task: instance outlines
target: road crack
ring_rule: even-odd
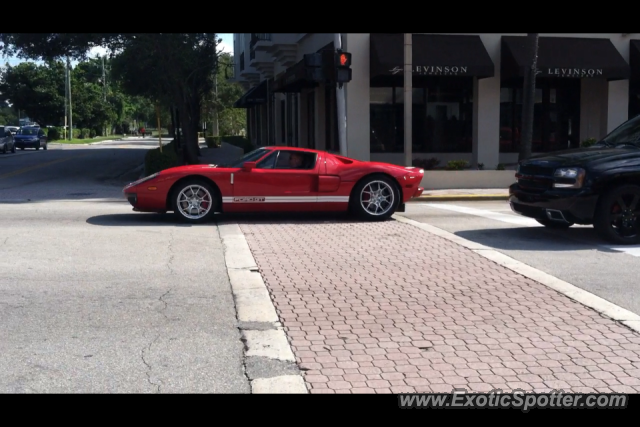
[[[169,320],[168,316],[166,315],[165,311],[168,307],[168,303],[163,299],[171,292],[171,289],[169,289],[169,290],[159,297],[159,301],[163,303],[164,305],[164,306],[161,310],[162,313],[164,317],[168,320]]]
[[[146,347],[142,348],[141,353],[141,359],[143,363],[147,368],[146,374],[148,383],[157,388],[157,393],[161,393],[161,384],[154,383],[151,379],[151,374],[153,369],[151,365],[147,361],[145,357],[146,353],[150,352],[152,345],[160,338],[160,334]]]

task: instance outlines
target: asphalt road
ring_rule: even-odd
[[[128,141],[90,146],[50,145],[47,151],[26,151],[0,157],[0,355],[0,393],[249,393],[249,385],[243,371],[243,346],[237,326],[234,304],[225,266],[222,246],[215,225],[185,226],[168,215],[134,213],[122,197],[122,186],[140,175],[130,170],[139,165],[147,149],[156,145],[140,146]]]
[[[591,226],[574,226],[567,230],[548,230],[533,220],[514,214],[506,201],[473,202],[409,203],[406,212],[400,215],[435,226],[469,240],[488,246],[513,258],[599,296],[640,315],[640,282],[637,277],[640,270],[640,246],[620,247],[601,241]]]

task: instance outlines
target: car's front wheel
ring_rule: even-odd
[[[597,206],[594,223],[594,227],[597,233],[604,239],[617,244],[629,245],[640,244],[640,186],[634,185],[624,185],[617,187],[603,195]]]
[[[566,229],[571,227],[575,223],[568,223],[546,219],[536,219],[536,221],[540,223],[542,225],[548,228],[557,229]]]
[[[217,206],[217,198],[215,190],[209,183],[196,179],[192,179],[182,183],[173,191],[172,200],[173,210],[175,215],[182,220],[191,223],[201,223],[209,221],[215,213]]]
[[[363,219],[370,220],[385,220],[392,216],[396,209],[400,201],[400,194],[391,178],[383,175],[374,175],[362,181],[356,185],[352,193],[350,201],[350,209],[354,214]]]

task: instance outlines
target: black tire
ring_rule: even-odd
[[[24,147],[19,148],[23,151],[24,149]]]
[[[571,227],[575,223],[565,223],[557,221],[553,221],[548,219],[536,219],[536,221],[540,223],[542,225],[548,228],[557,229],[567,229]]]
[[[3,146],[2,154],[3,152],[3,154],[7,154],[8,150],[7,148],[7,144],[5,143]]]
[[[614,188],[601,196],[596,209],[593,227],[600,237],[612,243],[626,245],[633,245],[640,244],[640,186],[634,185],[623,185]],[[626,218],[630,227],[625,229],[623,222]],[[620,199],[622,202],[625,206],[620,206]]]
[[[40,145],[39,144],[35,146],[35,150],[37,151],[40,150]]]
[[[384,175],[372,175],[359,182],[352,191],[349,203],[349,211],[360,219],[371,221],[381,221],[390,218],[395,212],[400,202],[401,195],[394,180]],[[366,209],[362,200],[364,191],[370,186],[378,187],[383,190],[383,195],[386,195],[389,203],[385,203],[381,206],[377,206],[382,209],[380,213],[376,214]],[[388,199],[392,195],[392,202]]]
[[[12,146],[12,150],[11,151],[12,153],[16,153],[16,149],[15,142]]]
[[[44,146],[43,145],[43,150],[47,150],[47,148],[48,144],[46,142]]]
[[[202,180],[193,178],[184,181],[174,188],[171,195],[171,204],[174,215],[181,220],[189,223],[198,224],[207,222],[211,220],[219,208],[219,202],[218,193],[212,185]],[[207,191],[210,198],[210,209],[204,216],[197,218],[189,217],[184,214],[181,208],[179,200],[181,196],[182,191],[187,189],[193,186],[197,186]],[[199,190],[197,194],[205,196]]]

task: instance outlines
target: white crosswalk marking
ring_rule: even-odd
[[[541,227],[543,226],[533,219],[516,215],[504,214],[488,210],[472,208],[457,205],[433,203],[420,203],[420,205],[472,215],[516,225],[535,227]],[[630,246],[616,246],[604,244],[599,244],[600,247],[610,250],[622,252],[636,257],[640,257],[640,245]]]

